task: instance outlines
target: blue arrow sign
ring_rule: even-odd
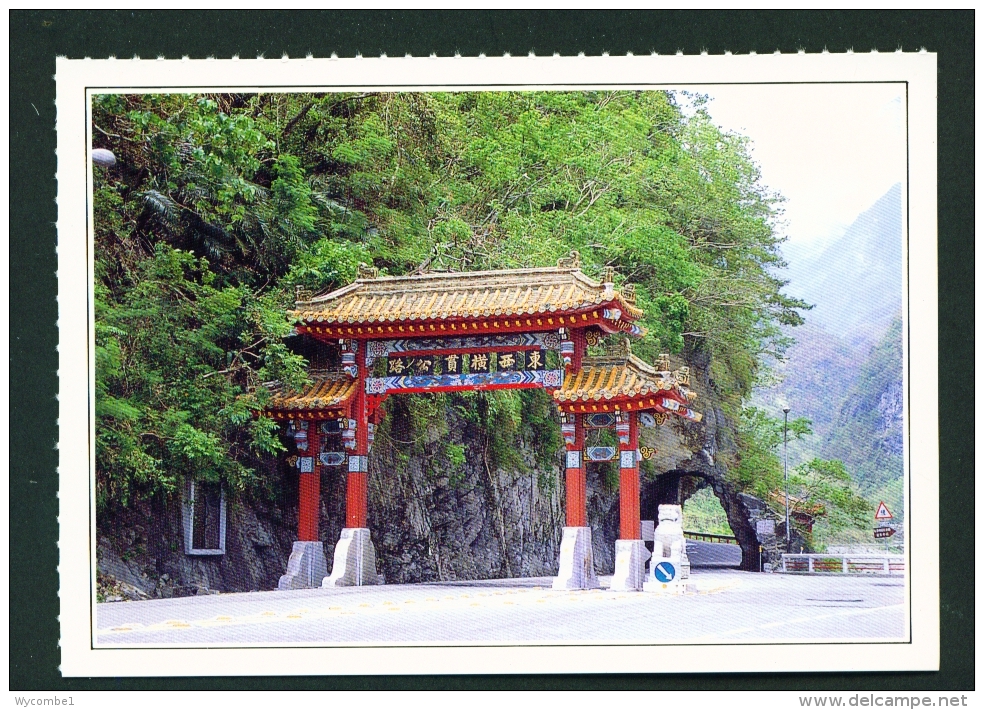
[[[671,562],[663,561],[657,564],[653,570],[653,575],[657,581],[664,583],[669,583],[675,578],[676,574],[675,566]]]

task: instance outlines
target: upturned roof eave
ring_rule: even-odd
[[[523,269],[469,272],[445,272],[434,274],[364,278],[331,292],[295,302],[295,308],[289,312],[298,321],[314,322],[319,312],[327,316],[328,320],[319,322],[359,323],[408,321],[425,322],[452,320],[478,320],[494,315],[507,316],[543,315],[548,317],[552,313],[577,313],[609,305],[619,308],[625,321],[635,321],[643,315],[643,311],[630,302],[623,293],[614,289],[611,283],[598,282],[588,277],[577,268],[551,267],[536,267]],[[441,317],[427,313],[418,318],[387,318],[385,314],[362,315],[351,320],[347,317],[331,316],[333,312],[344,312],[345,307],[340,304],[346,297],[385,298],[400,293],[467,292],[474,289],[475,298],[494,289],[541,288],[548,286],[562,286],[565,282],[579,290],[582,295],[571,308],[561,308],[562,303],[542,302],[528,313],[521,307],[507,313],[495,314],[457,314]],[[338,304],[334,309],[330,309],[331,304]],[[398,290],[402,284],[406,289]]]

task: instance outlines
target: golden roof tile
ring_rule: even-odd
[[[344,373],[320,371],[309,371],[311,384],[301,392],[286,391],[279,382],[268,383],[265,385],[272,395],[266,407],[267,411],[305,411],[329,409],[339,409],[355,394],[357,382]]]
[[[553,392],[554,399],[560,403],[581,402],[595,402],[615,400],[629,400],[646,397],[658,393],[685,405],[690,398],[690,391],[678,378],[677,374],[666,371],[658,371],[630,352],[625,354],[583,358],[580,370],[566,374],[561,387]],[[700,414],[695,414],[698,422]]]
[[[421,275],[362,278],[338,290],[297,302],[293,314],[299,321],[311,323],[390,323],[400,321],[424,321],[441,319],[549,313],[587,309],[606,302],[616,302],[625,319],[635,320],[644,313],[633,304],[634,298],[614,290],[611,283],[600,283],[583,274],[578,265],[476,272],[433,273]]]

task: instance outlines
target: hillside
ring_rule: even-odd
[[[844,399],[837,418],[822,447],[824,457],[841,459],[853,473],[863,492],[871,498],[884,498],[897,517],[902,517],[903,447],[902,315],[897,312],[888,330],[859,369],[857,380]]]

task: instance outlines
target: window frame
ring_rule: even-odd
[[[210,556],[226,554],[227,510],[226,492],[225,487],[219,484],[220,495],[219,502],[219,548],[194,548],[194,533],[196,485],[200,482],[190,477],[184,490],[184,498],[182,510],[185,555]]]

